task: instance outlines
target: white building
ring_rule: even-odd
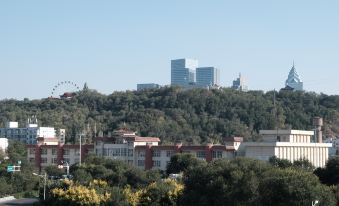
[[[339,139],[333,138],[329,138],[327,139],[323,142],[332,144],[332,146],[333,147],[329,148],[329,156],[338,156],[339,154]]]
[[[263,142],[245,142],[242,146],[246,157],[254,158],[256,159],[268,161],[270,157],[275,156],[282,159],[286,159],[292,162],[304,158],[308,160],[316,167],[324,167],[329,157],[329,148],[333,145],[328,143],[317,143],[311,140],[314,136],[314,131],[286,130],[261,130],[260,133],[262,136]]]
[[[234,80],[231,88],[237,90],[246,92],[247,90],[248,92],[248,87],[249,86],[245,85],[245,80],[244,78],[240,73],[239,76],[236,80]]]
[[[8,147],[8,139],[6,138],[0,138],[0,150],[3,150],[1,151],[6,152]]]
[[[9,122],[6,124],[6,128],[0,128],[0,137],[2,137],[7,138],[11,140],[15,140],[23,142],[27,144],[36,144],[39,138],[45,138],[43,139],[54,138],[58,138],[60,137],[56,137],[56,132],[54,128],[52,127],[39,127],[36,119],[34,122],[29,119],[27,123],[26,127],[20,128],[18,122]],[[60,129],[61,139],[63,139],[64,140],[59,140],[64,142],[65,132],[63,129]]]

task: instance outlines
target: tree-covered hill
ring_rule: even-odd
[[[192,90],[185,90],[175,87],[169,87],[156,90],[116,92],[110,95],[104,95],[92,90],[85,89],[74,98],[69,100],[52,99],[30,100],[26,99],[22,101],[12,100],[6,100],[0,101],[0,127],[4,127],[7,121],[18,121],[20,125],[24,126],[28,117],[36,115],[41,126],[53,126],[57,128],[67,128],[67,141],[77,140],[76,135],[85,130],[90,141],[96,130],[97,136],[101,131],[106,135],[115,129],[125,127],[137,131],[142,136],[158,136],[166,143],[178,141],[178,140],[193,143],[201,143],[208,142],[219,143],[224,136],[243,136],[247,139],[257,139],[259,129],[274,129],[278,123],[279,128],[312,129],[311,119],[315,116],[324,117],[324,134],[330,136],[339,136],[339,96],[332,96],[310,92],[294,92],[284,91],[276,92],[276,107],[274,107],[274,91],[266,92],[259,91],[241,92],[229,89],[211,90],[198,89]]]

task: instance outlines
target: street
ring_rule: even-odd
[[[37,199],[29,198],[25,198],[23,199],[19,199],[5,202],[1,203],[0,204],[2,206],[29,206],[33,205],[33,203],[38,201]]]

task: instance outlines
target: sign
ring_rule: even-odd
[[[7,166],[7,172],[14,172],[14,166]]]

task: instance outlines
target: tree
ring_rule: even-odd
[[[73,172],[73,177],[75,181],[80,183],[81,184],[85,184],[89,183],[93,179],[90,173],[88,172],[84,169],[79,169]]]
[[[259,191],[260,201],[262,205],[274,205],[278,206],[287,205],[293,206],[306,205],[312,205],[312,201],[318,200],[320,205],[324,205],[328,206],[332,205],[336,205],[334,196],[331,191],[327,186],[322,185],[319,181],[316,176],[311,173],[300,170],[295,170],[290,168],[286,169],[275,168],[268,171],[264,174],[264,178],[260,182],[259,187]]]
[[[326,164],[325,168],[317,168],[314,172],[319,178],[322,183],[329,185],[338,185],[339,183],[339,157],[333,157],[335,158],[330,158]]]
[[[207,165],[203,165],[187,171],[184,174],[184,182],[185,188],[182,197],[180,201],[180,205],[187,206],[199,205],[203,206],[216,205],[256,205],[258,202],[258,188],[261,178],[261,174],[270,168],[269,165],[261,161],[244,158],[238,158],[234,160],[219,160],[212,162]]]
[[[184,153],[182,154],[177,154],[171,157],[171,159],[168,165],[167,166],[167,171],[166,169],[167,174],[177,173],[184,172],[187,170],[194,168],[200,165],[205,165],[205,161],[200,160],[196,158],[191,154]]]
[[[58,167],[54,165],[51,165],[44,168],[44,169],[48,176],[55,176],[59,177],[63,175],[64,174],[63,170],[59,169]]]
[[[275,156],[269,158],[269,162],[272,166],[280,168],[284,168],[282,169],[290,167],[293,165],[290,161],[286,159],[282,159],[278,158]]]

